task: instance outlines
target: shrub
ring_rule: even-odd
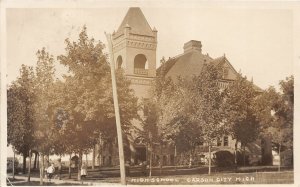
[[[238,151],[237,154],[237,162],[238,166],[244,166],[244,157],[243,152]],[[250,165],[249,162],[249,155],[246,154],[245,157],[245,166],[249,166]]]
[[[219,151],[215,153],[216,156],[214,161],[217,166],[220,167],[226,167],[233,166],[234,164],[234,155],[228,151]]]

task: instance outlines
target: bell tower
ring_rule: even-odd
[[[157,37],[157,31],[154,27],[153,30],[148,23],[140,8],[136,7],[131,7],[128,11],[117,31],[112,34],[113,54],[116,68],[121,68],[125,71],[125,76],[131,80],[131,86],[139,100],[139,102],[150,97],[150,90],[153,80],[156,76],[156,59]],[[130,136],[128,136],[130,152],[130,162],[136,164],[147,159],[147,148],[144,142],[140,140],[139,134],[135,129],[142,129],[141,121],[134,119],[130,123],[137,128],[131,129]],[[140,115],[143,116],[143,111],[139,111]]]
[[[131,80],[131,85],[135,92],[136,96],[140,99],[149,97],[148,95],[148,91],[151,85],[151,82],[156,75],[156,58],[157,36],[157,31],[154,27],[152,30],[141,10],[139,7],[131,7],[128,11],[117,31],[113,33],[112,37],[113,39],[113,54],[116,68],[123,68],[127,77]]]

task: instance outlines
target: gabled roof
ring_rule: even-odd
[[[169,77],[175,78],[179,76],[184,77],[186,76],[197,75],[201,72],[203,65],[208,62],[211,61],[210,57],[207,56],[202,54],[200,51],[195,50],[195,51],[187,53],[185,53],[182,55],[174,59],[172,59],[173,61],[172,65],[166,73],[166,76],[171,76]]]
[[[129,26],[131,29],[131,33],[141,35],[153,36],[153,33],[151,28],[141,10],[139,7],[130,7],[127,13],[118,29],[116,33],[118,34],[123,33],[124,29],[124,28]]]
[[[163,76],[171,77],[175,81],[178,76],[185,77],[186,77],[194,75],[199,75],[202,69],[202,68],[205,63],[212,63],[217,66],[223,66],[225,65],[230,68],[230,71],[228,76],[225,80],[235,80],[238,73],[231,64],[228,60],[225,55],[222,56],[214,59],[207,55],[202,54],[201,51],[197,50],[192,50],[192,51],[185,53],[182,54],[173,58],[168,59],[166,62],[157,69],[157,74],[163,73]],[[257,86],[258,85],[253,84],[254,88],[257,92],[261,92],[263,90]]]
[[[226,57],[225,56],[221,56],[221,57],[216,58],[212,60],[212,63],[215,65],[219,65],[220,63],[224,63],[226,61]]]
[[[223,56],[213,59],[211,63],[212,63],[217,66],[220,65],[228,64],[226,65],[229,66],[232,71],[236,74],[238,73],[228,60],[225,55],[225,53]]]

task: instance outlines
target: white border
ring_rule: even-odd
[[[294,48],[294,63],[295,89],[295,101],[294,124],[294,185],[276,185],[279,186],[300,186],[300,159],[299,153],[300,147],[300,138],[296,136],[300,130],[299,123],[300,125],[300,116],[299,109],[300,103],[299,99],[300,87],[299,77],[300,69],[300,0],[288,1],[272,1],[268,0],[263,2],[259,1],[200,1],[192,0],[188,1],[170,0],[161,1],[157,0],[143,0],[145,1],[137,0],[116,0],[112,1],[104,0],[86,0],[84,1],[74,0],[5,0],[0,1],[1,41],[0,45],[1,65],[1,112],[0,116],[1,122],[1,135],[0,144],[1,142],[0,161],[0,186],[6,186],[6,152],[2,150],[6,150],[7,141],[6,137],[7,131],[6,126],[7,118],[6,111],[7,113],[6,94],[6,75],[7,71],[6,62],[6,8],[87,8],[120,7],[140,6],[141,7],[171,7],[175,8],[196,7],[233,8],[241,9],[245,8],[268,9],[289,9],[293,10],[294,28],[293,36]],[[268,185],[250,185],[253,186],[270,186]],[[205,186],[221,186],[219,185],[202,185]]]

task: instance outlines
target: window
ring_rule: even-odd
[[[221,141],[218,137],[217,142],[217,146],[221,146]]]
[[[134,73],[140,75],[147,76],[148,74],[148,62],[146,56],[142,54],[139,54],[135,56],[134,61]]]
[[[122,67],[123,59],[122,61],[122,57],[120,54],[117,59],[117,69],[121,69]]]
[[[228,136],[224,136],[224,146],[228,146]]]
[[[227,67],[223,67],[223,73],[222,78],[225,79],[228,77],[229,72],[229,68]]]

